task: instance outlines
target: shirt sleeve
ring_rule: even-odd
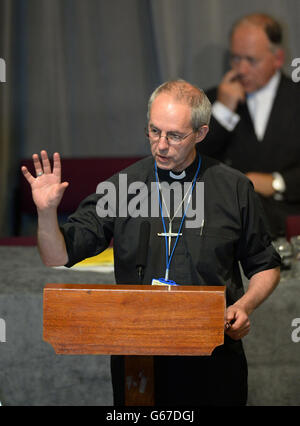
[[[232,111],[220,102],[216,100],[213,104],[212,109],[212,114],[217,121],[227,130],[229,131],[233,131],[240,119],[239,115]]]
[[[95,256],[105,250],[109,245],[113,235],[114,221],[112,217],[100,218],[97,214],[96,208],[99,197],[97,194],[93,194],[82,201],[75,213],[70,216],[67,222],[60,227],[62,233],[64,237],[66,245],[69,261],[65,266],[70,267],[86,258]]]
[[[258,197],[253,188],[253,186],[250,181],[246,183],[246,188],[244,182],[240,188],[239,195],[242,231],[238,249],[238,256],[245,275],[249,279],[255,274],[259,272],[277,267],[281,265],[281,260],[280,256],[273,245],[268,228],[263,208]]]

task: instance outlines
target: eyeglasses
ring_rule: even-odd
[[[173,132],[168,132],[164,135],[162,135],[162,131],[161,130],[154,127],[150,127],[149,129],[145,128],[145,133],[147,137],[150,141],[154,141],[155,142],[159,141],[162,136],[165,137],[169,144],[173,144],[175,145],[180,143],[181,142],[193,133],[194,133],[194,130],[189,133],[185,135],[181,135],[177,133]]]
[[[232,66],[240,64],[242,60],[245,60],[249,65],[253,67],[257,65],[260,61],[260,59],[248,56],[241,56],[233,54],[230,54],[230,62]]]

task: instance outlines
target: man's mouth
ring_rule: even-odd
[[[163,162],[165,162],[169,160],[169,158],[165,156],[160,156],[162,155],[157,154],[157,159]]]

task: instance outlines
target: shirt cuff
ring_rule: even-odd
[[[217,101],[213,103],[212,110],[212,114],[217,121],[227,130],[229,131],[233,131],[240,119],[240,116],[231,110],[219,101]]]

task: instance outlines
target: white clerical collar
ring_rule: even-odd
[[[186,177],[186,173],[184,169],[179,175],[178,173],[178,175],[174,173],[171,171],[169,172],[169,176],[173,179],[180,180]]]

